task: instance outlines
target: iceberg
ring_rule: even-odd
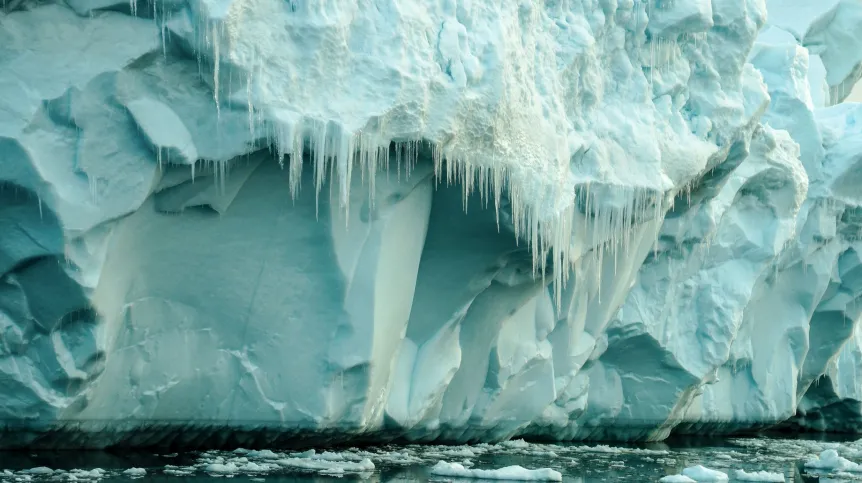
[[[480,0],[196,0],[10,0],[0,12],[0,448],[291,446],[357,441],[648,440],[695,432],[729,433],[767,428],[862,432],[862,326],[862,105],[847,98],[862,76],[862,5],[856,0],[811,3],[798,0],[587,0],[495,2]],[[339,463],[344,471],[371,466],[358,461]]]

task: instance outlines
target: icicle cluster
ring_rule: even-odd
[[[553,269],[557,289],[565,284],[571,263],[567,255],[572,235],[573,207],[558,214],[551,220],[542,220],[517,183],[509,183],[511,175],[505,165],[478,165],[449,154],[441,144],[423,140],[389,141],[377,133],[360,132],[356,134],[348,133],[333,122],[307,121],[284,123],[269,134],[280,163],[288,166],[291,195],[296,196],[300,189],[304,156],[308,155],[314,170],[315,191],[318,196],[328,178],[334,181],[330,186],[338,185],[337,198],[342,208],[349,209],[349,192],[355,168],[359,170],[362,182],[369,182],[370,203],[374,204],[375,180],[379,171],[387,172],[394,161],[399,178],[402,171],[408,178],[421,155],[430,154],[437,182],[445,181],[449,185],[456,184],[462,187],[465,213],[470,196],[479,195],[483,208],[493,204],[498,227],[500,229],[500,212],[504,190],[511,201],[512,221],[517,240],[526,239],[533,255],[533,267],[536,274],[546,275],[549,255]]]
[[[477,190],[483,206],[493,203],[499,230],[501,203],[504,191],[510,200],[513,227],[518,240],[526,240],[531,251],[534,273],[545,277],[550,262],[558,301],[575,260],[570,259],[571,248],[580,231],[575,225],[577,204],[541,212],[534,193],[526,193],[521,183],[509,182],[517,175],[507,163],[476,163],[446,148],[449,144],[426,139],[402,140],[389,138],[382,129],[352,132],[334,120],[307,118],[298,113],[271,112],[255,106],[254,73],[252,69],[244,72],[250,137],[264,140],[274,151],[280,164],[289,170],[289,190],[293,197],[299,194],[304,158],[310,158],[314,171],[314,187],[319,204],[319,195],[327,179],[331,180],[330,196],[337,197],[344,210],[349,209],[350,191],[354,170],[358,168],[363,183],[368,181],[370,202],[374,203],[375,181],[378,170],[388,171],[392,162],[408,176],[421,155],[430,153],[437,182],[458,183],[463,189],[465,212],[468,198]],[[668,204],[664,194],[635,190],[623,207],[605,207],[594,200],[588,181],[583,192],[574,194],[587,206],[583,231],[592,256],[601,264],[608,250],[616,259],[619,250],[627,251],[631,243],[635,224],[661,217]],[[196,57],[201,75],[211,75],[212,94],[218,116],[225,102],[221,95],[226,67],[222,58],[227,50],[225,12],[200,12],[213,7],[201,1],[188,6],[202,14],[191,16],[199,20],[194,29]],[[655,69],[677,60],[681,49],[676,41],[658,38],[649,43],[650,82]],[[229,162],[199,161],[190,163],[193,178],[197,162],[201,162],[222,187],[229,170]],[[160,13],[154,1],[153,15],[160,27],[163,46],[167,44],[166,26],[170,15],[164,6]],[[136,0],[129,0],[133,16],[137,13]],[[651,1],[644,8],[651,9]]]

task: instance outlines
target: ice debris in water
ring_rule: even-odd
[[[705,467],[701,465],[696,465],[696,466],[685,468],[681,474],[697,482],[723,482],[728,480],[728,475],[725,473]]]
[[[32,475],[48,475],[53,474],[54,471],[52,469],[45,467],[36,467],[28,470],[25,470],[24,473]]]
[[[284,469],[291,469],[316,472],[322,474],[340,475],[352,473],[363,473],[373,471],[375,466],[371,459],[348,451],[342,453],[324,452],[319,454],[312,450],[301,453],[294,453],[290,455],[281,454],[268,450],[256,451],[238,450],[224,456],[214,452],[205,453],[199,460],[198,464],[203,466],[204,471],[213,474],[226,475],[239,473],[244,474],[263,474]]]
[[[651,455],[668,455],[671,453],[667,450],[657,450],[638,448],[614,447],[606,445],[598,445],[594,446],[577,446],[573,447],[574,450],[580,452],[600,453],[613,454],[628,454]]]
[[[748,472],[740,469],[735,472],[735,476],[736,480],[743,481],[770,482],[783,483],[785,480],[783,473],[779,473],[764,471],[758,471]]]
[[[821,452],[820,456],[809,460],[805,463],[805,467],[818,470],[831,471],[842,471],[862,473],[862,465],[853,462],[845,458],[841,457],[835,449],[828,449]]]
[[[205,471],[209,473],[220,474],[230,474],[238,472],[238,466],[234,463],[229,463],[225,464],[219,463],[211,463],[204,468],[204,472]]]
[[[696,483],[696,481],[686,476],[682,475],[670,475],[660,478],[660,483]]]
[[[434,475],[461,478],[470,478],[492,480],[540,481],[562,481],[562,474],[555,470],[548,468],[544,468],[532,470],[515,465],[493,470],[473,469],[469,469],[458,463],[449,463],[444,461],[440,461],[431,468],[430,472]]]
[[[315,471],[324,474],[362,473],[372,471],[376,468],[374,464],[368,457],[357,462],[333,459],[313,458],[289,458],[277,460],[277,463],[282,466]]]
[[[173,476],[189,476],[194,475],[195,471],[195,467],[185,467],[170,465],[166,465],[164,469],[163,468],[163,473]]]
[[[261,450],[207,451],[195,454],[195,460],[187,466],[167,465],[160,469],[149,468],[139,476],[132,470],[75,469],[67,471],[42,467],[14,471],[0,470],[0,479],[8,483],[44,483],[62,481],[96,483],[99,479],[123,477],[134,479],[155,474],[184,477],[199,475],[226,476],[244,476],[250,479],[283,474],[306,473],[339,477],[353,475],[366,477],[380,468],[409,465],[430,469],[437,468],[436,476],[448,478],[509,479],[520,473],[519,479],[554,481],[553,475],[568,467],[581,467],[605,470],[614,469],[614,479],[636,477],[636,481],[644,481],[644,465],[618,461],[623,458],[635,458],[656,467],[650,480],[664,483],[727,482],[728,474],[696,464],[722,468],[732,475],[732,481],[784,481],[781,471],[790,463],[804,463],[808,454],[821,454],[804,465],[816,475],[843,479],[860,479],[859,464],[849,460],[862,458],[862,441],[839,443],[817,441],[770,439],[743,439],[728,441],[736,449],[679,451],[626,447],[530,443],[523,440],[460,446],[427,445],[386,446],[337,450],[315,450],[299,451]],[[485,458],[504,455],[539,459],[539,466],[553,467],[534,470],[512,467],[493,469]],[[660,477],[662,471],[657,465],[675,467],[678,461],[688,467],[679,474]],[[748,471],[733,467],[740,461],[759,466],[756,470]]]
[[[277,459],[281,457],[278,454],[270,450],[269,449],[257,451],[256,450],[250,451],[245,451],[245,455],[249,458],[270,459]],[[245,450],[238,450],[234,453],[242,454],[241,452]]]
[[[123,472],[124,475],[132,477],[142,477],[146,475],[146,470],[142,468],[138,468],[134,467],[128,469]]]

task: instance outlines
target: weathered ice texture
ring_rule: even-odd
[[[359,438],[464,441],[511,438],[660,440],[675,432],[730,432],[776,426],[855,432],[862,430],[862,105],[844,101],[862,75],[861,0],[575,0],[551,1],[429,0],[6,0],[0,11],[0,447],[47,446],[297,444]]]

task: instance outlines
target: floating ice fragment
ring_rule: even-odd
[[[36,467],[28,470],[24,470],[22,473],[33,475],[49,475],[54,473],[54,470],[46,467]]]
[[[450,463],[443,461],[439,461],[430,471],[433,475],[461,478],[468,478],[498,480],[539,481],[562,481],[562,477],[561,473],[550,468],[546,468],[531,470],[515,465],[493,470],[469,469],[458,463]]]
[[[100,468],[95,468],[91,470],[75,469],[71,470],[69,477],[73,476],[77,479],[98,479],[102,478],[106,476],[104,470]]]
[[[258,473],[267,472],[271,470],[271,466],[264,464],[259,464],[252,462],[250,462],[245,465],[239,468],[239,471],[250,473]]]
[[[328,474],[359,473],[372,471],[376,468],[371,459],[365,458],[358,462],[348,461],[337,461],[321,459],[315,459],[309,458],[305,459],[299,458],[290,458],[274,461],[281,466],[310,470]]]
[[[476,453],[469,448],[465,447],[455,448],[448,450],[440,451],[439,453],[446,456],[453,457],[475,457]]]
[[[266,449],[265,450],[253,451],[247,451],[245,455],[249,458],[264,459],[277,459],[281,457],[280,455],[270,450]]]
[[[209,473],[222,474],[230,474],[235,473],[239,470],[235,463],[230,463],[225,464],[217,463],[212,463],[206,466],[203,470]]]
[[[530,447],[530,443],[529,443],[522,439],[518,439],[516,440],[512,440],[506,441],[499,443],[499,447],[500,446],[508,448],[512,448],[525,449]]]
[[[129,468],[123,472],[124,475],[137,478],[142,477],[146,475],[146,470],[142,468]]]
[[[783,483],[785,479],[783,474],[765,471],[760,471],[748,472],[740,469],[735,472],[735,479],[742,481],[771,482]]]
[[[821,452],[820,456],[810,460],[805,463],[805,467],[819,470],[836,471],[862,472],[862,466],[838,455],[837,451],[833,449],[828,449]]]
[[[662,483],[696,483],[696,480],[691,479],[687,476],[681,475],[670,475],[663,477],[659,481]]]
[[[689,467],[683,470],[682,474],[698,482],[722,482],[728,480],[728,475],[722,472],[705,467],[701,465],[696,465],[698,466]]]

